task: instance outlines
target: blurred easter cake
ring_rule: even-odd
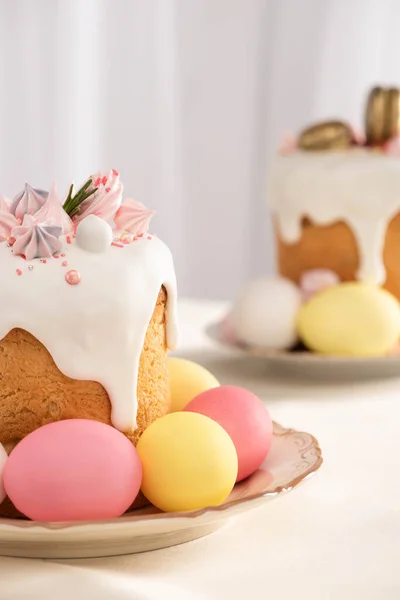
[[[311,125],[295,136],[287,136],[269,172],[268,204],[272,214],[275,232],[278,277],[251,282],[242,289],[229,316],[223,323],[222,330],[233,341],[276,351],[301,349],[336,356],[384,356],[396,351],[400,334],[400,89],[374,87],[367,97],[365,112],[365,132],[356,132],[352,126],[341,120],[331,120]]]

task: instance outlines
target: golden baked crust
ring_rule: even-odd
[[[292,244],[286,244],[282,239],[276,226],[278,270],[280,274],[299,284],[302,273],[310,269],[329,269],[335,271],[342,281],[355,281],[359,263],[358,250],[354,236],[350,227],[342,221],[324,227],[313,224],[311,220],[304,218],[302,225],[302,236],[299,242]],[[400,213],[391,220],[388,226],[383,255],[387,276],[384,287],[400,300],[400,262],[397,258],[400,254]]]
[[[32,431],[50,422],[73,418],[83,418],[95,420],[110,424],[111,408],[109,397],[102,385],[96,382],[73,380],[61,373],[47,349],[34,337],[22,329],[13,329],[0,343],[0,442],[9,449]],[[138,414],[137,418],[138,428],[126,434],[135,444],[143,431],[156,419],[167,412],[169,404],[169,387],[166,346],[165,315],[166,293],[163,288],[158,297],[151,321],[148,328],[141,356],[138,377]]]

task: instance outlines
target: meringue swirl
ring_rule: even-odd
[[[24,190],[15,196],[11,204],[10,212],[15,215],[18,219],[22,220],[26,214],[33,215],[42,207],[46,200],[48,193],[44,191],[35,189],[26,183]]]
[[[73,230],[73,224],[71,219],[68,214],[64,210],[59,197],[57,188],[57,184],[53,182],[46,201],[40,209],[35,214],[35,219],[42,223],[44,222],[50,225],[55,225],[61,228],[61,232],[64,236]]]
[[[140,235],[148,232],[150,222],[155,213],[155,211],[147,209],[143,204],[132,199],[126,199],[118,210],[115,217],[115,223],[118,229],[126,231],[135,235]]]
[[[20,221],[12,214],[8,211],[4,210],[0,210],[0,242],[7,241],[11,236],[13,229],[19,225]]]
[[[16,239],[13,248],[14,254],[24,256],[28,260],[32,260],[36,258],[49,258],[62,249],[62,243],[59,239],[61,232],[61,227],[40,222],[32,216],[27,214],[24,218],[22,225],[16,227],[12,230],[12,234]]]

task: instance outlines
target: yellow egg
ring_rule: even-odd
[[[170,412],[180,411],[184,409],[187,404],[198,395],[203,392],[220,385],[216,378],[206,369],[200,365],[191,361],[185,359],[172,357],[168,359],[170,377],[171,399],[171,405]]]
[[[379,356],[384,355],[394,347],[400,337],[400,305],[396,298],[385,290],[371,284],[356,282],[338,284],[318,294],[308,302],[303,305],[299,312],[297,321],[299,336],[309,349],[328,355],[345,356]]]
[[[235,483],[238,470],[238,461],[235,447],[230,437],[222,427],[210,418],[197,413],[177,412],[160,418],[146,429],[137,444],[137,448],[142,464],[143,472],[142,491],[149,501],[163,511],[188,511],[220,504],[227,498]]]

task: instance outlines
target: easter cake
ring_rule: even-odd
[[[369,94],[366,107],[365,132],[357,132],[347,123],[337,120],[322,122],[306,128],[297,136],[287,136],[269,172],[268,202],[273,218],[275,234],[278,277],[252,282],[241,290],[229,318],[223,324],[234,341],[275,351],[306,350],[328,355],[347,356],[383,356],[397,351],[400,332],[400,90],[375,87]]]
[[[49,423],[66,419],[90,419],[110,425],[122,432],[135,444],[146,427],[169,410],[170,397],[166,349],[175,347],[177,335],[175,271],[170,250],[148,228],[153,212],[134,200],[122,198],[123,188],[118,171],[92,175],[78,191],[72,185],[64,198],[60,197],[54,183],[48,193],[27,185],[11,202],[2,196],[0,206],[0,441],[9,453],[29,433]]]
[[[335,273],[341,281],[369,281],[383,286],[400,299],[400,265],[398,258],[400,251],[400,149],[399,141],[400,125],[400,91],[393,89],[373,88],[367,100],[365,133],[356,134],[348,124],[338,121],[319,123],[304,130],[292,142],[283,147],[270,172],[269,205],[274,216],[277,245],[277,265],[280,274],[298,284],[306,271],[324,268]]]

